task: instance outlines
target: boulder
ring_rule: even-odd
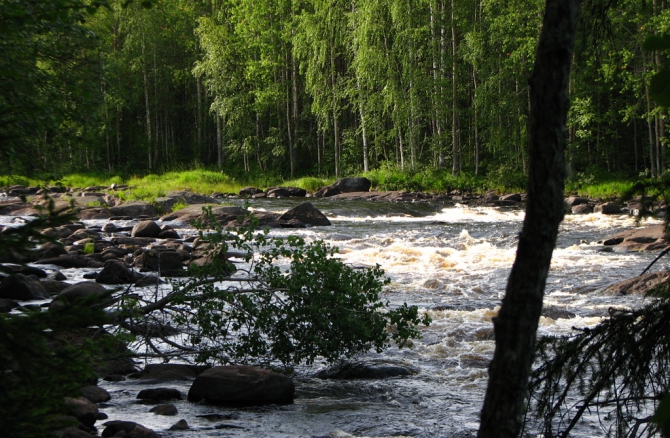
[[[265,192],[267,197],[273,198],[290,197],[306,197],[306,190],[296,187],[274,187],[268,188]]]
[[[314,194],[315,197],[329,197],[341,194],[342,193],[338,188],[330,186],[319,188]]]
[[[259,405],[277,403],[289,403],[293,401],[295,390],[294,384],[290,378],[272,371],[250,366],[218,366],[209,369],[200,374],[193,383],[188,393],[188,400],[194,402],[205,401],[209,403],[235,405]]]
[[[10,299],[0,299],[0,313],[8,313],[15,308],[19,306],[18,302],[15,301]]]
[[[660,271],[658,272],[648,273],[610,285],[601,290],[602,295],[642,295],[646,293],[652,288],[664,284],[668,287],[670,287],[670,272],[666,271]]]
[[[515,194],[509,194],[501,196],[500,199],[502,201],[507,201],[522,202],[522,198],[521,194],[517,193],[513,193]]]
[[[97,420],[99,412],[98,408],[94,403],[83,397],[66,397],[65,400],[66,414],[75,417],[79,422],[88,427],[93,427],[93,426]]]
[[[158,216],[159,213],[156,207],[145,201],[134,201],[108,208],[112,215],[117,216],[127,216],[135,218],[142,216],[153,217]]]
[[[107,222],[109,223],[104,224],[102,228],[102,231],[106,233],[114,233],[118,231],[118,227],[113,223],[111,222]]]
[[[162,228],[161,226],[161,231],[158,235],[157,237],[161,239],[179,239],[181,238],[177,231],[172,228],[168,226],[163,226]]]
[[[131,232],[131,237],[150,237],[154,238],[158,237],[162,230],[159,225],[155,222],[151,220],[147,220],[140,222],[134,226]]]
[[[182,223],[188,223],[199,218],[203,218],[203,207],[211,207],[212,213],[217,220],[222,223],[226,223],[232,220],[236,220],[239,216],[245,216],[246,212],[244,209],[236,206],[209,206],[205,204],[196,204],[166,215],[161,217],[161,221],[178,221]]]
[[[368,192],[371,187],[371,181],[364,177],[347,177],[345,178],[340,178],[330,186],[336,188],[342,193],[359,192]]]
[[[588,199],[583,197],[575,196],[570,196],[565,200],[566,204],[570,207],[572,207],[583,204],[588,204]]]
[[[121,436],[128,438],[160,438],[160,436],[151,430],[137,423],[129,421],[110,421],[103,424],[106,426],[101,435],[103,437],[108,437]]]
[[[593,209],[594,210],[592,206],[586,203],[580,203],[582,204],[577,204],[571,207],[571,213],[574,214],[588,214],[593,213]]]
[[[89,281],[85,281],[70,286],[64,290],[58,295],[55,297],[50,306],[50,309],[59,309],[65,307],[66,303],[81,299],[86,299],[92,297],[103,297],[108,293],[107,289],[95,282]]]
[[[182,400],[182,395],[180,391],[173,388],[169,388],[161,387],[159,388],[151,388],[142,390],[137,394],[137,399],[148,400],[162,401],[167,400]]]
[[[106,284],[128,284],[137,282],[142,276],[142,275],[126,267],[124,263],[120,261],[111,259],[105,262],[103,270],[97,275],[96,280],[97,283]]]
[[[278,219],[280,221],[286,221],[297,220],[305,224],[320,226],[327,226],[332,224],[327,217],[309,202],[305,202],[282,214]]]
[[[60,294],[64,290],[71,286],[70,284],[63,281],[48,279],[50,280],[45,280],[40,283],[45,289],[49,295],[54,296]]]
[[[156,415],[171,416],[177,415],[178,414],[178,410],[174,404],[163,404],[155,406],[151,410],[150,408],[150,412]]]
[[[135,267],[149,271],[158,272],[164,276],[180,276],[184,274],[182,262],[182,253],[173,250],[159,251],[153,249],[146,250],[143,250],[141,254],[134,258],[134,263]]]
[[[36,260],[51,258],[56,257],[67,254],[67,252],[64,248],[62,244],[53,242],[48,242],[41,245],[35,252]]]
[[[167,430],[174,431],[189,430],[190,428],[186,420],[182,419],[176,423]]]
[[[371,185],[371,181],[363,177],[349,177],[345,178],[341,178],[329,186],[323,187],[316,191],[314,195],[316,197],[328,197],[346,193],[363,192],[369,192]]]
[[[80,390],[82,397],[88,400],[92,403],[101,403],[109,401],[112,398],[108,391],[96,385],[89,385],[84,387]]]
[[[248,187],[241,189],[239,192],[239,196],[244,197],[251,197],[255,195],[260,193],[264,193],[263,191],[255,187]]]
[[[599,212],[603,214],[619,214],[623,213],[619,205],[613,202],[606,202],[608,203],[604,203],[596,205],[594,209],[594,212],[598,213]]]
[[[616,246],[620,249],[635,251],[648,251],[666,249],[670,244],[665,239],[663,226],[662,224],[645,227],[626,230],[604,239],[603,244],[609,246]]]
[[[416,374],[416,371],[404,365],[383,363],[369,363],[357,362],[355,363],[346,363],[336,365],[318,373],[317,377],[323,379],[339,379],[343,380],[356,379],[381,379],[393,377],[402,377]]]
[[[14,300],[22,300],[26,301],[31,300],[36,300],[47,299],[51,297],[44,287],[40,283],[38,280],[21,274],[13,274],[3,279],[0,283],[0,298]]]

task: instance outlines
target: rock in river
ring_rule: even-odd
[[[295,390],[292,380],[288,377],[272,371],[250,366],[218,366],[206,370],[196,378],[189,391],[188,396],[188,401],[197,402],[204,400],[209,403],[233,405],[259,405],[277,403],[289,403],[293,401]]]

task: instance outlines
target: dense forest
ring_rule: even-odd
[[[86,170],[147,173],[198,166],[245,172],[272,172],[287,177],[306,175],[345,176],[386,166],[401,169],[442,168],[453,174],[506,175],[526,173],[527,161],[529,94],[528,80],[541,23],[543,0],[162,0],[129,2],[122,0],[0,0],[0,173],[66,172]],[[667,109],[658,106],[650,96],[649,77],[669,64],[667,53],[641,49],[646,37],[670,32],[670,11],[666,0],[619,0],[614,8],[600,9],[610,1],[589,1],[583,6],[570,86],[571,104],[567,158],[573,172],[609,171],[636,176],[643,171],[654,177],[665,169]]]

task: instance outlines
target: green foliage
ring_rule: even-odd
[[[634,311],[612,309],[608,318],[593,328],[581,330],[572,337],[543,337],[538,344],[539,366],[533,373],[529,387],[530,407],[535,416],[541,420],[544,436],[569,436],[570,432],[585,414],[598,415],[605,432],[610,436],[622,437],[651,436],[657,431],[656,424],[665,427],[667,417],[662,410],[655,419],[646,414],[658,406],[670,389],[670,375],[667,371],[670,365],[670,323],[667,316],[670,311],[670,301],[663,299]]]
[[[268,363],[277,361],[284,365],[321,360],[331,362],[369,350],[380,351],[394,342],[403,347],[411,338],[419,336],[418,324],[429,324],[431,318],[419,315],[417,307],[404,305],[392,310],[380,298],[382,288],[389,282],[379,267],[358,269],[344,264],[335,255],[337,251],[320,241],[308,243],[299,237],[291,236],[285,239],[268,237],[267,232],[256,232],[253,219],[249,226],[225,231],[212,215],[198,223],[201,239],[208,244],[208,256],[211,263],[200,268],[192,267],[189,279],[175,284],[173,293],[159,301],[169,304],[173,327],[186,334],[186,340],[190,345],[183,354],[196,354],[199,362]],[[226,255],[232,250],[243,253],[248,268],[237,267],[229,262]]]
[[[66,341],[65,333],[83,327],[103,324],[107,319],[102,309],[90,300],[85,303],[72,304],[59,312],[26,310],[21,314],[0,314],[0,415],[0,424],[3,436],[38,437],[47,436],[59,428],[69,425],[56,415],[64,411],[63,396],[79,396],[78,390],[96,377],[92,370],[91,356],[99,351],[96,345],[89,343],[73,345]],[[40,232],[45,228],[57,226],[72,219],[72,215],[54,210],[53,203],[49,203],[43,214],[22,226],[0,234],[0,258],[7,260],[7,253],[20,261],[25,258],[36,244],[50,240]]]
[[[0,417],[4,435],[19,437],[46,436],[58,428],[66,426],[62,419],[53,414],[64,413],[63,396],[79,396],[78,389],[97,377],[92,371],[89,359],[94,350],[92,345],[70,345],[59,336],[66,330],[79,327],[87,323],[97,324],[104,320],[103,312],[86,306],[73,306],[66,312],[31,312],[21,315],[0,315],[0,383],[3,389],[0,393]]]
[[[83,250],[84,254],[91,254],[95,253],[95,243],[93,242],[87,242],[86,244],[85,242],[84,248]]]
[[[331,179],[325,179],[313,177],[305,177],[295,180],[284,181],[279,185],[286,186],[292,186],[302,188],[308,191],[315,191],[322,187],[332,184],[331,183],[335,181]]]
[[[654,100],[660,105],[669,108],[670,106],[670,70],[666,69],[662,69],[653,75],[650,85],[650,93]],[[648,36],[643,45],[645,50],[654,51],[652,50],[665,51],[670,50],[670,34]]]

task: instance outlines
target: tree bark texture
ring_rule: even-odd
[[[527,208],[515,260],[499,314],[494,320],[496,347],[489,371],[489,381],[482,411],[478,437],[518,437],[521,431],[529,376],[533,361],[537,329],[542,306],[545,285],[559,226],[564,214],[563,187],[566,170],[564,153],[566,144],[566,119],[569,106],[568,89],[571,62],[580,0],[547,0],[542,29],[537,48],[535,65],[530,80],[531,100],[529,157],[530,161]]]

